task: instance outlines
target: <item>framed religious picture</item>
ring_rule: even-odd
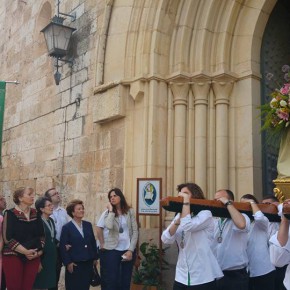
[[[138,206],[137,213],[140,215],[159,215],[160,213],[160,200],[162,197],[162,179],[160,178],[137,178],[137,208]]]

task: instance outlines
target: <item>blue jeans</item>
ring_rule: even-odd
[[[136,254],[133,254],[133,260],[129,261],[122,262],[122,255],[127,251],[107,250],[101,250],[100,253],[100,265],[101,281],[102,279],[101,286],[101,290],[130,290],[131,279],[134,262]]]

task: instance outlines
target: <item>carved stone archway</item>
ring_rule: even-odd
[[[104,61],[104,84],[117,80],[118,84],[129,89],[126,97],[125,122],[124,187],[127,192],[135,192],[136,177],[162,177],[164,182],[164,193],[172,195],[177,183],[185,181],[196,181],[211,199],[216,189],[223,187],[231,188],[238,196],[246,192],[262,193],[261,152],[260,124],[257,107],[260,103],[260,55],[261,39],[269,16],[277,1],[273,0],[258,1],[255,7],[250,6],[247,1],[185,1],[153,0],[149,1],[132,1],[131,5],[123,7],[120,1],[115,1],[112,10]],[[118,27],[113,26],[121,10],[126,10],[129,17]],[[119,49],[118,58],[110,54],[117,45]],[[135,195],[130,202],[135,203]]]

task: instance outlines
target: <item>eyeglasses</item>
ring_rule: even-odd
[[[49,205],[45,205],[45,207],[53,207],[53,204],[47,204]]]
[[[56,191],[56,192],[50,195],[50,197],[54,197],[55,195],[59,195],[59,192]]]

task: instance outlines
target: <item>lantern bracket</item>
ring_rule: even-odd
[[[74,12],[71,14],[69,14],[63,13],[59,11],[60,0],[58,0],[57,7],[57,12],[59,17],[59,15],[63,15],[69,17],[73,18],[72,19],[72,21],[73,23],[76,19],[76,12]]]
[[[76,12],[71,13],[73,14],[68,14],[60,12],[58,13],[61,15],[67,16],[72,18],[71,22],[72,21],[73,23],[76,19]]]

